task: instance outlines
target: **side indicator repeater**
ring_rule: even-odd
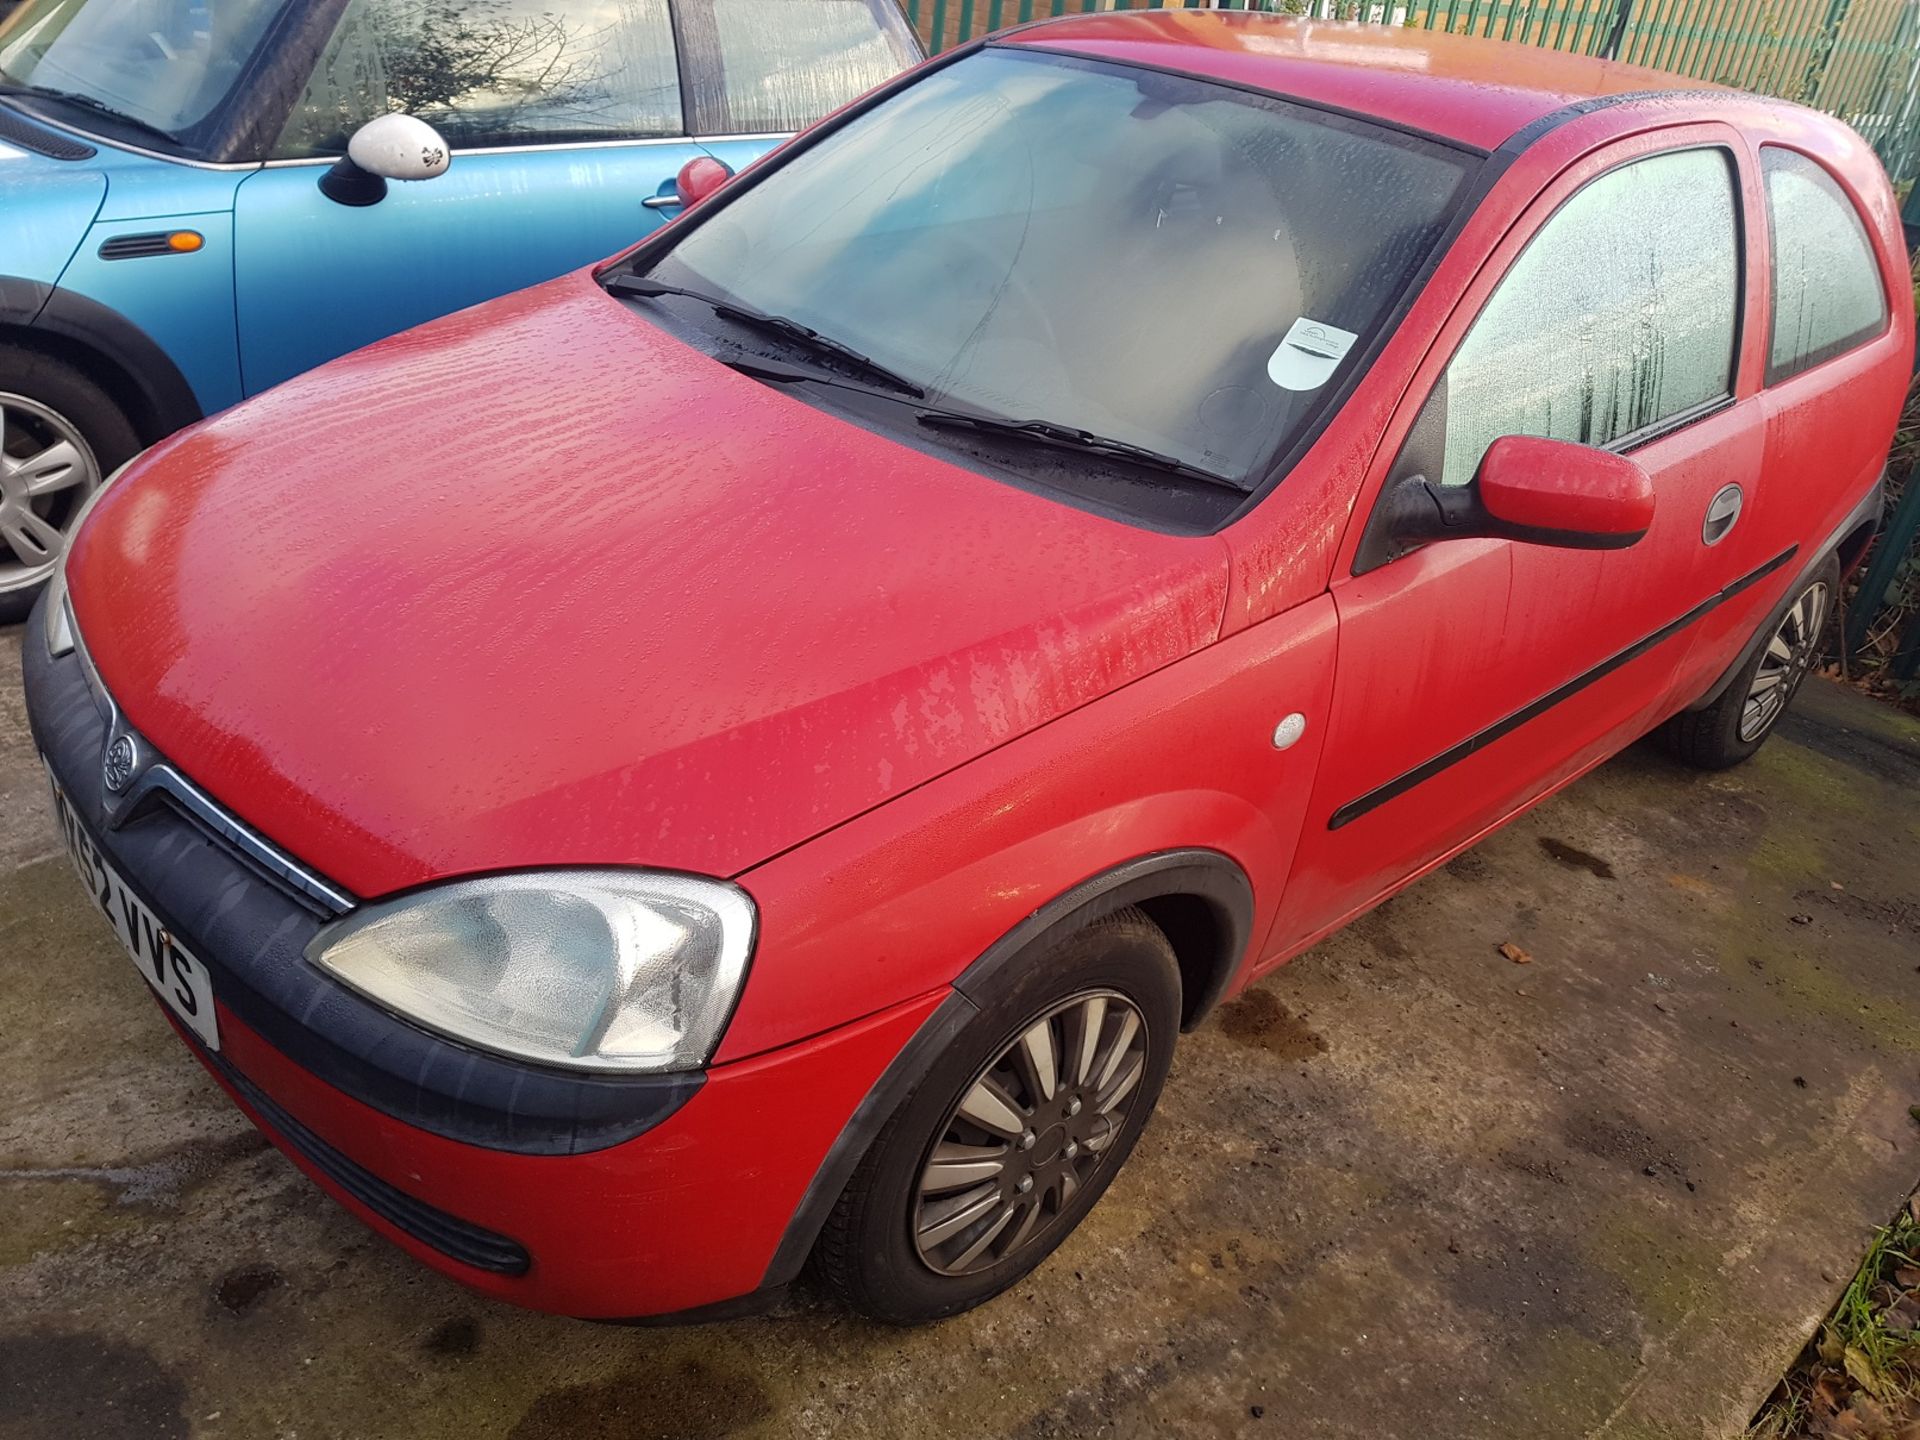
[[[103,260],[114,260],[194,253],[204,248],[206,242],[203,233],[193,230],[177,230],[166,232],[152,232],[116,236],[102,242],[98,253]]]

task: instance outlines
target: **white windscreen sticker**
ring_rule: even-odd
[[[1267,373],[1275,385],[1291,391],[1311,391],[1325,383],[1358,337],[1356,333],[1302,316],[1295,321],[1269,360]]]

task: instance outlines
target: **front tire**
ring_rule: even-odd
[[[1741,763],[1759,751],[1818,659],[1821,641],[1840,586],[1838,559],[1831,558],[1800,587],[1768,638],[1710,707],[1674,716],[1661,731],[1662,742],[1679,760],[1698,769],[1719,770]]]
[[[0,345],[0,624],[23,620],[63,554],[66,538],[85,503],[104,478],[140,449],[138,436],[126,416],[91,378],[64,362],[17,346]]]
[[[1162,931],[1131,907],[1078,930],[1011,979],[954,1038],[874,1141],[827,1220],[813,1253],[814,1268],[848,1306],[880,1321],[903,1324],[930,1322],[971,1308],[1006,1290],[1039,1265],[1090,1211],[1131,1153],[1164,1083],[1179,1025],[1181,998],[1177,960]]]

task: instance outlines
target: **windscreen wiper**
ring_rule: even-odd
[[[831,338],[790,317],[772,314],[695,289],[637,275],[625,274],[609,277],[604,283],[610,291],[647,297],[666,295],[684,296],[706,305],[717,314],[736,323],[781,337],[814,354],[830,357],[861,374],[914,399],[925,398],[925,389],[852,347]]]
[[[28,98],[39,98],[69,104],[107,118],[161,140],[174,150],[185,148],[177,136],[161,127],[132,115],[84,93],[8,82],[0,85],[0,94]]]
[[[1056,447],[1135,461],[1179,476],[1246,493],[1246,487],[1216,473],[1153,449],[1046,419],[1021,420],[970,412],[929,409],[918,412],[916,418],[921,425],[936,428],[964,429]]]

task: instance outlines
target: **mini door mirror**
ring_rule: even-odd
[[[388,180],[415,181],[433,178],[447,171],[451,155],[444,140],[433,126],[412,116],[396,113],[377,117],[360,127],[349,140],[347,155],[326,172],[319,184],[324,195],[340,204],[364,207],[377,203],[386,196]]]
[[[1423,544],[1451,538],[1499,538],[1563,548],[1604,550],[1627,548],[1642,539],[1652,525],[1656,496],[1646,471],[1628,457],[1570,442],[1516,435],[1499,438],[1488,449],[1471,485],[1442,487],[1417,474],[1399,481],[1386,497],[1357,558],[1356,573],[1362,573]]]
[[[687,162],[677,173],[676,186],[683,207],[691,207],[720,189],[735,173],[732,167],[711,156],[701,156]]]

